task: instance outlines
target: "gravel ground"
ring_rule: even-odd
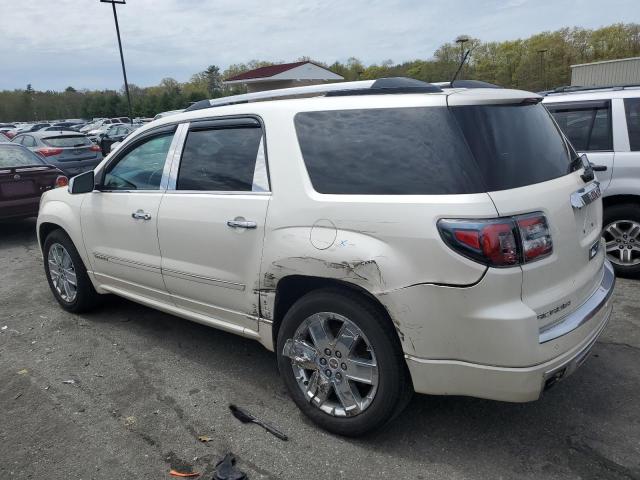
[[[415,396],[407,409],[387,430],[361,440],[341,439],[314,428],[289,400],[277,372],[275,357],[255,342],[193,323],[113,297],[96,313],[75,316],[60,309],[48,290],[34,233],[34,220],[0,224],[0,328],[0,366],[0,478],[69,479],[163,479],[172,467],[189,467],[209,480],[217,460],[227,451],[232,451],[250,478],[315,479],[353,478],[472,479],[552,478],[617,479],[640,478],[640,282],[618,280],[613,319],[583,367],[533,404],[510,404],[469,398]],[[288,433],[291,439],[284,443],[254,425],[243,425],[228,413],[228,403],[236,403]],[[208,436],[210,441],[203,443],[197,437]]]

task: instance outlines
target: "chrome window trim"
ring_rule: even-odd
[[[202,194],[246,195],[271,195],[272,192],[271,187],[269,166],[265,125],[261,117],[251,114],[244,115],[212,117],[199,118],[190,122],[179,124],[178,128],[185,124],[183,136],[175,151],[169,176],[168,184],[165,193],[170,194],[180,193],[191,194],[195,193]],[[188,134],[191,127],[197,127],[198,122],[221,120],[221,121],[236,120],[240,122],[244,119],[254,119],[259,122],[262,135],[259,148],[256,159],[256,167],[259,162],[264,162],[264,168],[268,190],[264,191],[253,191],[251,190],[243,191],[191,190],[177,190],[177,180],[183,152]],[[252,181],[254,186],[256,181],[256,170],[254,165],[254,175]],[[214,130],[217,128],[213,124],[209,129]],[[229,128],[229,124],[225,124],[224,128]]]
[[[176,190],[177,179],[180,162],[185,143],[189,129],[190,122],[178,124],[174,137],[174,141],[170,147],[167,161],[165,164],[165,170],[163,173],[163,178],[164,184],[161,181],[161,187],[164,185],[163,190],[168,191]]]
[[[208,284],[216,286],[240,291],[244,291],[246,288],[245,284],[229,281],[201,275],[194,274],[172,269],[162,268],[161,270],[163,275],[167,275],[176,278],[190,280],[195,282]]]
[[[201,190],[167,190],[164,194],[194,194],[217,195],[239,195],[260,196],[264,196],[266,197],[271,196],[272,192],[265,192],[243,191],[223,191]]]

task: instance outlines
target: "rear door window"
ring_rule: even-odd
[[[313,188],[319,193],[328,194],[400,195],[473,193],[485,191],[480,173],[456,123],[447,107],[371,109],[307,112],[298,113],[295,117],[295,126],[301,150]]]
[[[569,139],[576,150],[581,152],[596,151],[609,151],[613,149],[611,120],[611,105],[608,101],[595,101],[556,103],[545,104],[564,133]]]
[[[266,178],[264,151],[262,139],[262,129],[257,126],[251,127],[194,130],[189,132],[183,150],[177,181],[177,190],[218,191],[268,191],[268,182]]]
[[[640,98],[628,98],[624,100],[626,120],[631,151],[640,151]]]
[[[43,164],[44,162],[30,151],[19,146],[7,145],[0,145],[0,168],[7,168],[23,166],[27,166]]]
[[[34,147],[36,146],[36,142],[34,138],[32,136],[26,135],[25,135],[22,140],[22,145],[23,145],[27,147]]]

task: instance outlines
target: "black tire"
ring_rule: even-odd
[[[51,290],[59,304],[66,310],[73,313],[79,313],[91,310],[100,304],[100,296],[95,290],[87,274],[85,266],[72,241],[63,230],[57,229],[48,234],[43,245],[43,252],[45,273]],[[65,300],[57,290],[54,285],[50,271],[49,264],[49,258],[51,246],[56,243],[62,245],[71,258],[75,272],[77,285],[75,298],[71,301]]]
[[[604,209],[603,218],[603,228],[605,228],[612,223],[616,222],[631,221],[640,224],[640,206],[632,203],[622,203],[609,206]],[[623,265],[612,262],[616,275],[622,277],[633,278],[640,279],[640,263],[636,265]]]
[[[386,424],[401,412],[410,400],[413,390],[401,347],[397,334],[386,315],[370,301],[357,293],[335,289],[324,289],[311,292],[298,300],[285,315],[277,339],[277,354],[279,371],[292,398],[304,414],[323,429],[339,435],[357,437],[380,428]],[[309,402],[301,390],[295,378],[290,358],[284,356],[282,350],[287,339],[293,338],[297,329],[306,318],[318,312],[331,312],[346,317],[362,331],[367,338],[376,355],[378,367],[378,384],[376,393],[370,405],[359,414],[349,417],[337,417],[324,412]]]

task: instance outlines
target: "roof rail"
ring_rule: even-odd
[[[333,96],[383,94],[410,93],[433,93],[443,91],[438,86],[417,80],[403,77],[390,77],[374,80],[370,80],[324,84],[280,89],[231,96],[215,99],[198,101],[188,107],[185,111],[190,111],[214,107],[253,102],[283,99],[311,97],[320,95]]]
[[[488,88],[500,89],[505,88],[498,85],[483,81],[477,80],[463,80],[455,80],[452,82],[448,81],[440,82],[436,82],[433,84],[442,88],[465,88],[469,89]]]
[[[538,93],[543,96],[554,94],[570,93],[579,92],[595,91],[606,90],[623,90],[631,88],[640,88],[640,84],[619,84],[621,85],[599,86],[575,86],[571,85],[558,87],[552,90],[543,91]]]

